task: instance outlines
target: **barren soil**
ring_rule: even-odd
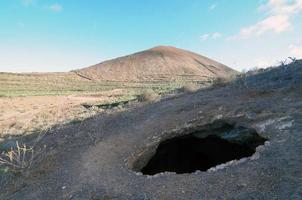
[[[74,71],[79,75],[89,80],[102,80],[123,82],[126,81],[134,82],[151,81],[162,81],[167,80],[172,81],[179,80],[206,81],[220,77],[227,77],[235,75],[236,71],[222,64],[208,58],[195,53],[173,47],[164,46],[161,46],[126,56],[103,62],[94,66]]]
[[[25,200],[40,199],[120,199],[135,200],[150,199],[154,200],[163,199],[171,200],[180,199],[282,199],[302,199],[302,150],[301,146],[302,140],[301,134],[302,122],[302,63],[300,62],[261,72],[255,75],[241,78],[230,84],[201,90],[195,93],[182,95],[162,100],[158,102],[134,107],[124,112],[114,113],[104,113],[81,122],[50,130],[34,149],[39,152],[30,168],[21,171],[4,173],[0,174],[0,199],[21,199]],[[250,157],[230,162],[207,171],[198,171],[186,174],[164,173],[148,176],[139,173],[134,169],[138,166],[142,167],[154,152],[161,141],[178,136],[189,134],[197,130],[206,130],[210,127],[220,126],[221,122],[231,124],[236,127],[242,126],[253,129],[262,137],[267,139],[264,145],[257,148],[255,153]]]

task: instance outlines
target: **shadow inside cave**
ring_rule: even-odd
[[[266,139],[261,137],[254,130],[241,127],[234,127],[228,124],[223,127],[212,131],[216,135],[209,135],[205,137],[200,137],[201,133],[197,131],[188,135],[172,138],[161,142],[157,148],[155,153],[144,167],[140,170],[143,174],[152,175],[163,172],[175,172],[178,174],[195,172],[196,170],[205,171],[220,164],[233,160],[238,160],[242,158],[252,156],[255,152],[258,145],[263,145]],[[219,131],[225,131],[221,134]]]

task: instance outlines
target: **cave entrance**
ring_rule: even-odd
[[[258,145],[263,145],[266,139],[260,136],[252,129],[241,127],[235,127],[226,123],[222,127],[210,130],[194,131],[196,132],[183,136],[175,137],[161,142],[158,146],[155,153],[139,171],[147,175],[152,175],[163,172],[175,172],[178,174],[194,172],[198,170],[203,171],[207,171],[208,169],[232,160],[238,160],[242,158],[252,156],[255,152]]]

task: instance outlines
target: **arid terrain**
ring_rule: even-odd
[[[81,0],[0,0],[0,200],[302,200],[302,0],[268,0],[240,1],[212,0],[139,1]]]
[[[236,71],[222,64],[208,58],[195,53],[173,47],[163,46],[159,46],[148,50],[140,52],[127,56],[104,62],[90,67],[74,71],[78,74],[90,80],[102,80],[123,82],[128,81],[134,82],[157,81],[170,81],[175,80],[182,81],[208,81],[214,78],[221,77],[227,77],[233,74],[236,74]]]
[[[25,74],[1,73],[0,124],[0,199],[96,199],[100,200],[111,199],[174,199],[301,199],[302,178],[301,167],[301,122],[302,60],[294,60],[289,64],[282,63],[280,66],[240,73],[207,58],[193,53],[171,47],[158,47],[145,51],[102,63],[91,67],[64,73],[29,73]],[[145,64],[149,66],[148,70],[144,70]]]
[[[155,199],[298,199],[302,198],[301,144],[302,60],[290,64],[238,76],[235,80],[228,83],[216,84],[192,93],[173,96],[154,102],[132,105],[126,110],[121,112],[101,113],[88,119],[48,130],[39,141],[33,139],[24,140],[27,136],[18,138],[26,142],[27,147],[18,143],[16,151],[7,151],[8,158],[12,158],[11,163],[3,164],[0,175],[0,199],[105,199]],[[186,158],[175,156],[173,152],[182,150],[172,142],[188,146]],[[169,160],[180,163],[179,165],[169,164],[156,164],[158,159],[167,160],[166,156],[170,148],[174,149]],[[195,148],[195,142],[203,144]],[[196,166],[196,159],[201,162]],[[192,159],[194,163],[186,163]],[[162,152],[159,150],[168,148]]]
[[[146,92],[150,91],[162,97],[172,93],[178,93],[177,89],[192,90],[209,85],[218,78],[231,78],[235,76],[237,72],[219,63],[194,53],[172,47],[166,47],[160,46],[148,50],[124,57],[111,60],[91,67],[64,73],[25,73],[21,74],[13,73],[0,73],[0,140],[6,137],[33,133],[46,130],[56,125],[60,125],[87,118],[104,111],[99,105],[117,103],[125,104],[129,101],[133,101],[138,100],[139,96]],[[122,105],[115,106],[122,110]],[[84,106],[87,104],[91,106]]]
[[[26,134],[32,133],[34,131],[44,130],[52,127],[57,124],[63,123],[67,123],[71,121],[76,119],[80,120],[91,116],[94,113],[90,110],[88,110],[81,106],[84,103],[92,103],[111,101],[115,100],[114,97],[102,97],[76,96],[71,95],[67,96],[38,96],[24,97],[2,98],[0,100],[1,113],[0,120],[0,129],[2,133],[1,135],[2,137]]]

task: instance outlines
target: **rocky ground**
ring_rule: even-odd
[[[51,130],[35,146],[35,155],[30,167],[22,170],[9,171],[0,175],[0,199],[99,199],[129,199],[133,200],[154,199],[295,199],[302,199],[302,138],[301,134],[302,122],[302,65],[301,60],[291,64],[264,71],[254,75],[241,77],[231,84],[223,85],[218,85],[189,94],[185,94],[148,104],[134,106],[125,112],[117,113],[104,113],[79,123],[66,125],[65,127]],[[147,176],[137,172],[155,150],[160,141],[177,136],[187,134],[197,130],[202,130],[217,126],[221,123],[247,127],[256,130],[259,135],[268,140],[256,149],[256,153],[250,157],[218,166],[207,171],[198,171],[186,174],[163,173],[152,176]]]

